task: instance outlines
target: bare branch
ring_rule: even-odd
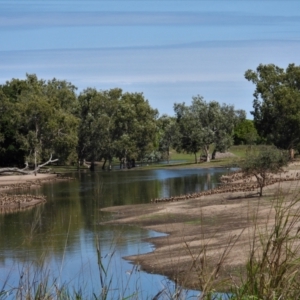
[[[56,159],[52,160],[52,155],[51,153],[50,159],[46,162],[42,164],[37,166],[34,170],[30,171],[28,169],[29,167],[28,162],[25,162],[25,167],[22,169],[14,167],[15,168],[0,168],[0,174],[5,173],[10,173],[14,172],[19,173],[26,175],[33,174],[37,174],[41,168],[51,163],[58,161],[58,159]]]

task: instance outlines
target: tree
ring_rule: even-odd
[[[54,79],[47,81],[45,92],[52,107],[55,107],[54,114],[49,125],[49,131],[47,136],[48,140],[47,146],[48,150],[45,154],[54,153],[59,159],[60,163],[66,163],[77,162],[76,148],[78,143],[78,131],[79,119],[76,115],[78,108],[78,101],[76,93],[77,88],[68,81]]]
[[[195,163],[197,163],[197,153],[203,145],[202,134],[202,126],[201,121],[193,111],[190,107],[186,106],[184,102],[183,104],[175,104],[174,107],[179,134],[179,139],[175,140],[174,147],[178,152],[183,151],[187,153],[192,153],[195,157]]]
[[[215,144],[216,151],[226,151],[232,144],[232,136],[234,127],[238,119],[245,117],[245,111],[235,110],[233,106],[224,104],[222,105],[215,101],[207,102],[201,96],[193,97],[193,100],[191,106],[186,106],[185,103],[179,104],[175,104],[174,108],[181,137],[180,139],[180,143],[176,145],[177,150],[182,150],[188,153],[193,153],[195,156],[195,162],[197,162],[196,153],[200,150],[204,151],[207,161],[210,161],[210,155],[209,151],[212,144]]]
[[[9,144],[14,150],[18,145],[18,159],[14,158],[14,163],[28,161],[37,165],[40,161],[44,161],[53,153],[63,163],[70,161],[76,149],[77,139],[77,130],[78,120],[74,115],[74,108],[77,104],[77,98],[75,92],[76,87],[65,81],[59,81],[55,79],[47,82],[37,78],[36,74],[27,74],[25,80],[13,79],[0,87],[2,95],[5,98],[7,117],[10,113],[11,121],[5,123],[5,117],[1,118],[4,123],[5,133],[3,139],[5,145]],[[14,134],[10,132],[9,128],[13,128]]]
[[[2,167],[7,166],[22,166],[24,163],[24,159],[26,152],[22,148],[22,144],[19,138],[18,133],[19,127],[18,118],[18,113],[15,109],[14,103],[6,96],[1,87],[0,88],[0,161]]]
[[[116,157],[118,157],[121,163],[123,160],[123,165],[131,160],[134,167],[134,161],[143,159],[147,153],[151,153],[155,147],[157,128],[158,111],[150,106],[148,100],[145,99],[143,93],[124,93],[121,98],[119,104],[115,127],[118,129],[118,139],[116,142]]]
[[[42,164],[35,166],[34,170],[29,170],[29,166],[28,162],[25,163],[25,167],[22,169],[15,167],[0,168],[0,174],[5,173],[13,173],[11,172],[20,173],[26,175],[33,174],[37,175],[37,174],[41,168],[51,163],[58,161],[58,159],[52,159],[52,154],[49,159],[49,160]]]
[[[166,115],[162,115],[158,120],[158,149],[160,153],[161,153],[163,157],[165,156],[169,164],[170,154],[170,148],[174,145],[176,140],[178,137],[178,127],[176,123],[176,119],[174,117],[170,117]]]
[[[81,93],[78,98],[79,100],[79,115],[81,120],[78,133],[79,137],[78,150],[78,156],[79,160],[87,159],[91,161],[91,170],[93,170],[95,161],[103,158],[111,162],[112,159],[115,154],[115,146],[114,144],[117,137],[115,135],[115,119],[118,108],[118,103],[120,100],[122,93],[122,89],[115,89],[108,91],[97,91],[96,89],[88,88]]]
[[[156,120],[158,112],[150,107],[148,102],[141,93],[122,93],[122,89],[112,89],[108,91],[99,91],[90,88],[83,91],[79,96],[79,105],[80,103],[79,115],[81,120],[79,128],[79,133],[78,156],[80,160],[87,159],[92,161],[92,167],[95,160],[103,158],[111,163],[113,157],[117,157],[120,161],[121,167],[127,164],[130,160],[134,160],[143,158],[146,152],[151,152],[154,148],[156,129]]]
[[[292,63],[285,70],[272,64],[266,65],[260,64],[255,71],[249,70],[245,71],[245,78],[255,84],[256,88],[254,94],[253,109],[255,110],[250,113],[254,116],[254,123],[259,135],[267,140],[267,142],[284,149],[289,149],[291,154],[299,142],[300,120],[300,66],[296,66]]]
[[[252,145],[256,143],[259,138],[256,128],[255,128],[253,120],[248,120],[244,119],[237,123],[237,124],[234,129],[234,144],[237,145],[244,144],[248,145]]]
[[[263,188],[266,186],[271,175],[280,172],[284,166],[286,166],[288,162],[288,156],[286,152],[278,150],[275,146],[263,146],[254,148],[250,149],[246,155],[246,159],[240,163],[240,167],[242,172],[247,176],[255,176],[256,180],[259,187],[259,195],[262,196],[263,192]]]

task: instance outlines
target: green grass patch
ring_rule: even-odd
[[[179,153],[174,150],[172,150],[170,156],[170,160],[176,160],[181,161],[183,160],[187,162],[185,163],[193,163],[195,162],[195,158],[194,154],[180,153]],[[199,157],[199,153],[198,152],[197,157]]]
[[[247,150],[248,150],[250,146],[248,145],[235,145],[230,147],[229,152],[233,153],[236,156],[240,158],[245,158],[246,156]],[[254,147],[256,146],[251,146]]]

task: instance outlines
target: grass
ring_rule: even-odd
[[[300,255],[299,234],[300,214],[299,195],[297,194],[290,199],[285,195],[280,195],[272,199],[272,207],[275,215],[269,219],[267,223],[260,227],[254,215],[254,228],[252,237],[250,241],[250,252],[246,267],[246,274],[241,276],[242,280],[240,285],[233,288],[234,299],[238,300],[247,299],[300,299],[300,292],[299,288],[300,282]]]
[[[163,165],[155,162],[151,163],[147,163],[143,162],[144,163],[135,162],[140,165],[139,169],[160,168],[170,167],[175,166],[188,167],[192,166],[211,167],[217,166],[218,167],[226,167],[236,165],[236,161],[239,159],[245,158],[246,154],[246,150],[250,147],[246,145],[239,145],[237,146],[232,146],[228,151],[232,153],[237,157],[234,158],[230,157],[219,159],[212,160],[208,164],[207,162],[203,162],[195,164],[195,158],[194,154],[189,154],[183,152],[179,153],[174,150],[171,150],[170,159],[173,163]],[[77,165],[71,166],[59,166],[53,165],[50,167],[46,167],[45,169],[51,168],[53,172],[62,173],[73,172],[78,171]],[[119,166],[119,161],[113,162],[113,166]],[[102,163],[98,161],[98,168],[101,168]],[[200,151],[197,155],[198,159],[201,153]],[[82,167],[82,170],[87,169],[86,167]],[[213,151],[214,147],[213,145],[211,151]]]
[[[246,153],[249,148],[249,146],[247,145],[235,145],[237,146],[233,145],[235,146],[230,147],[229,151],[235,155],[239,158],[244,158],[246,157]],[[254,147],[256,146],[251,146]]]

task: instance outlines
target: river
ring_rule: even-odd
[[[44,183],[40,188],[26,191],[26,193],[46,194],[47,202],[32,209],[25,211],[0,215],[0,299],[12,299],[30,289],[33,293],[40,282],[47,282],[48,286],[60,288],[64,285],[69,291],[76,292],[84,298],[91,298],[92,293],[99,296],[105,286],[108,291],[108,299],[121,299],[132,295],[132,299],[151,299],[160,291],[171,294],[175,293],[178,288],[175,283],[162,276],[143,272],[139,268],[123,258],[130,255],[149,252],[154,250],[153,245],[145,241],[147,238],[159,236],[163,234],[131,226],[104,226],[100,224],[112,216],[100,212],[100,208],[109,206],[144,203],[149,203],[152,198],[166,197],[205,190],[215,187],[219,182],[220,176],[228,170],[217,168],[206,169],[192,168],[169,168],[153,170],[131,170],[88,172],[75,173],[69,174],[74,180]],[[183,298],[196,299],[199,291],[183,291]],[[3,293],[1,298],[1,289]]]

